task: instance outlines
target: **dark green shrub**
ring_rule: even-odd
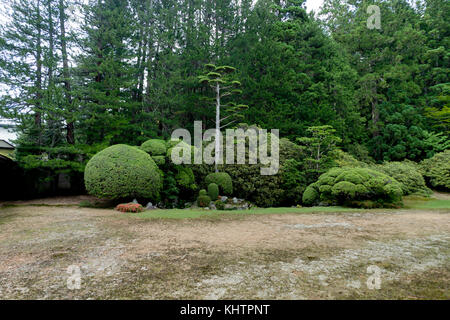
[[[163,166],[166,162],[165,156],[152,156],[152,158],[158,166],[159,168],[159,166]]]
[[[360,167],[362,168],[369,167],[369,165],[363,162],[358,160],[352,155],[348,153],[341,150],[336,150],[333,155],[333,158],[336,165],[340,167]]]
[[[200,207],[209,207],[209,206],[211,202],[211,198],[209,196],[205,195],[200,195],[197,199],[197,205]]]
[[[405,161],[403,162],[388,162],[378,166],[375,169],[384,173],[387,175],[392,177],[400,183],[402,188],[403,194],[404,195],[416,194],[425,195],[425,196],[431,194],[431,190],[426,187],[425,181],[422,175],[416,166],[410,161]]]
[[[179,165],[175,166],[177,170],[177,173],[175,177],[177,183],[181,188],[193,190],[197,189],[197,187],[195,183],[195,178],[192,169],[188,167],[180,166],[182,165]]]
[[[329,204],[338,205],[354,206],[360,201],[370,200],[375,203],[380,207],[400,204],[402,196],[402,188],[401,184],[391,177],[381,172],[366,168],[351,168],[346,167],[342,168],[333,168],[319,177],[318,181],[308,186],[303,195],[304,205],[316,205],[322,202]]]
[[[225,210],[225,204],[220,200],[216,200],[215,203],[216,209],[219,210]]]
[[[306,183],[305,176],[302,170],[302,164],[299,159],[303,159],[303,153],[301,147],[291,142],[287,139],[279,139],[279,172],[275,175],[262,176],[260,170],[263,165],[259,163],[254,165],[236,165],[225,165],[218,168],[231,176],[233,183],[233,189],[234,193],[260,207],[288,206],[300,203],[302,194],[306,187]],[[248,149],[246,158],[248,160]]]
[[[143,143],[140,148],[144,151],[148,153],[152,156],[163,156],[165,155],[167,150],[166,143],[164,140],[156,139],[150,139]]]
[[[162,178],[159,170],[155,163],[149,155],[138,148],[125,145],[114,145],[98,153],[90,160],[86,166],[84,177],[86,189],[88,193],[99,198],[111,199],[130,198],[144,198],[156,201],[159,199],[160,192],[162,185]]]
[[[232,180],[229,174],[225,172],[220,172],[216,173],[212,173],[206,176],[205,181],[206,185],[213,183],[217,184],[220,190],[221,194],[228,195],[232,195],[233,191],[233,185]]]
[[[216,183],[212,183],[208,185],[208,194],[213,201],[217,200],[219,195],[219,188],[217,184]]]
[[[420,170],[427,182],[431,187],[439,190],[450,191],[450,149],[441,153],[435,154],[432,158],[424,160],[420,164]]]
[[[318,198],[319,200],[319,194],[317,190],[312,186],[311,185],[307,187],[303,194],[302,199],[302,203],[305,205],[311,206],[314,205],[317,200]]]
[[[207,191],[205,189],[201,189],[199,192],[199,196],[203,196],[208,195]]]

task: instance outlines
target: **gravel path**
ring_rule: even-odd
[[[254,215],[237,219],[232,218],[191,220],[150,220],[131,218],[111,210],[70,207],[30,206],[0,208],[0,299],[270,299],[398,299],[449,299],[450,253],[450,210],[396,210],[317,214]]]

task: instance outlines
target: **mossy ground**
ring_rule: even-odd
[[[449,299],[450,223],[450,210],[445,199],[431,201],[411,198],[404,209],[362,210],[339,208],[277,208],[227,212],[196,210],[155,211],[138,214],[123,214],[107,209],[82,208],[71,206],[32,206],[24,204],[2,207],[0,213],[0,298],[7,299],[305,299]],[[79,266],[81,273],[81,289],[73,290],[67,289],[67,268],[72,265]],[[381,271],[381,290],[370,290],[366,284],[369,266],[377,266]]]

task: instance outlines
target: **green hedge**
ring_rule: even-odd
[[[229,174],[224,172],[219,172],[217,173],[212,173],[206,176],[205,181],[206,185],[208,185],[212,183],[214,183],[218,185],[221,193],[225,195],[232,195],[233,191],[233,185],[232,180]]]
[[[189,189],[193,190],[197,189],[197,187],[195,183],[195,178],[193,172],[191,168],[182,166],[180,165],[176,165],[175,167],[177,171],[177,173],[175,177],[178,187],[179,186],[185,189]]]
[[[99,198],[111,199],[132,198],[143,198],[150,199],[155,201],[159,200],[162,183],[162,179],[161,174],[156,164],[148,154],[138,148],[125,145],[114,145],[96,154],[88,163],[85,170],[84,177],[86,189],[88,193]]]
[[[213,201],[217,200],[219,195],[219,188],[217,184],[216,183],[212,183],[208,185],[208,194]]]
[[[319,177],[318,181],[308,186],[303,195],[303,204],[308,205],[316,205],[322,202],[328,205],[363,206],[363,201],[371,201],[373,206],[378,206],[378,207],[394,205],[400,205],[402,197],[402,185],[393,178],[381,172],[366,168],[346,168],[333,168]]]
[[[423,175],[428,183],[431,187],[439,190],[450,191],[450,149],[435,155],[431,158],[425,160],[420,163],[420,170]]]
[[[233,183],[233,191],[240,197],[252,202],[261,207],[288,206],[299,204],[301,200],[301,196],[306,187],[305,175],[301,168],[301,164],[300,159],[304,158],[301,147],[292,142],[287,139],[279,139],[279,172],[275,175],[262,176],[260,170],[263,165],[259,163],[254,165],[240,165],[236,164],[219,166],[219,170],[226,172],[231,176]],[[248,159],[248,149],[247,151],[246,159]]]
[[[166,155],[167,147],[166,148],[166,143],[164,140],[158,139],[150,139],[143,143],[140,148],[144,151],[148,153],[152,156],[162,156]]]
[[[166,159],[165,156],[152,156],[152,158],[158,166],[158,167],[162,166],[166,163]]]
[[[427,187],[425,181],[416,164],[409,161],[403,162],[388,162],[383,164],[376,167],[376,170],[383,172],[387,175],[392,177],[400,183],[402,188],[403,194],[404,195],[418,194],[422,195],[427,196],[431,194],[431,190]]]

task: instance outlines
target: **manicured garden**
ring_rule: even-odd
[[[173,164],[171,157],[172,153],[182,154],[186,153],[193,159],[196,148],[178,140],[149,139],[140,146],[115,145],[105,149],[94,156],[88,163],[84,174],[86,190],[92,196],[108,201],[110,207],[116,206],[119,211],[137,213],[145,211],[161,210],[153,216],[161,216],[165,214],[164,209],[196,210],[186,215],[208,214],[208,210],[250,210],[250,212],[260,212],[256,208],[299,208],[300,212],[304,212],[302,207],[317,206],[311,211],[326,210],[338,206],[353,208],[403,208],[405,196],[427,199],[432,193],[431,188],[450,191],[450,151],[436,154],[433,158],[417,163],[408,160],[401,162],[385,162],[381,164],[359,160],[335,147],[325,146],[328,150],[318,162],[308,158],[308,152],[314,152],[317,146],[310,147],[284,139],[276,140],[273,136],[274,141],[280,145],[280,168],[278,174],[266,176],[260,174],[261,164],[223,164],[218,166],[203,164]],[[249,144],[245,142],[246,155],[249,155]],[[96,205],[85,203],[87,207]],[[331,131],[326,137],[333,136]]]

